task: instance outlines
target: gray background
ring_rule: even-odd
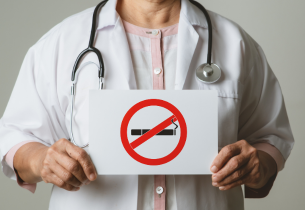
[[[304,209],[305,203],[304,188],[305,169],[304,165],[305,157],[305,143],[304,139],[305,129],[305,72],[304,68],[305,52],[305,15],[304,11],[305,5],[304,0],[218,0],[200,0],[206,8],[222,15],[236,22],[244,28],[263,48],[270,64],[280,82],[285,99],[288,113],[296,142],[295,146],[284,170],[280,172],[273,188],[268,197],[263,199],[245,199],[246,210],[266,209],[271,210]],[[0,0],[0,100],[0,116],[2,116],[26,52],[41,36],[66,17],[98,4],[99,0],[54,0],[50,1],[44,0]],[[38,189],[34,195],[18,186],[14,181],[10,180],[0,173],[0,209],[6,210],[17,209],[27,209],[36,210],[47,209],[52,185],[42,183],[38,185]]]

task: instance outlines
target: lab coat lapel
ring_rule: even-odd
[[[111,45],[109,49],[111,52],[113,60],[112,61],[112,69],[110,69],[115,75],[116,80],[111,81],[115,83],[110,86],[116,87],[120,87],[120,89],[137,89],[137,85],[136,83],[132,60],[129,46],[127,38],[123,24],[120,17],[118,16],[117,20],[112,32],[109,45]]]
[[[199,37],[198,33],[196,31],[193,26],[188,20],[182,12],[180,15],[179,27],[178,36],[177,63],[176,68],[175,90],[181,90],[183,89],[187,74],[197,45]]]

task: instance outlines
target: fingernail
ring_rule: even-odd
[[[90,184],[90,180],[87,179],[83,184],[86,185]]]
[[[81,188],[78,187],[75,187],[71,190],[73,191],[77,191]]]
[[[223,186],[219,187],[219,190],[225,190],[225,188],[226,187]]]
[[[212,185],[215,187],[217,187],[218,183],[217,185],[217,182],[212,182]]]
[[[216,166],[214,166],[211,168],[211,172],[216,173],[218,170]]]
[[[219,181],[219,177],[214,176],[213,179],[214,182],[218,182]]]
[[[90,176],[90,180],[94,180],[95,178],[95,174],[90,174],[89,178]]]

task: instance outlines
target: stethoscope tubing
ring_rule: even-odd
[[[77,71],[75,75],[74,81],[72,83],[71,90],[71,94],[70,111],[70,141],[75,145],[81,148],[84,148],[88,146],[89,145],[88,143],[84,145],[80,146],[76,143],[74,136],[73,130],[74,112],[75,97],[76,93],[76,86],[78,78],[79,72],[81,71]],[[83,64],[78,68],[79,70],[83,68],[88,65],[93,64],[97,67],[98,71],[99,70],[99,66],[95,63],[90,61]],[[103,82],[100,78],[99,80],[99,89],[102,89],[103,87]]]
[[[210,17],[207,11],[201,4],[196,1],[192,0],[189,0],[189,1],[200,9],[204,14],[206,18],[208,27],[208,49],[207,58],[207,62],[210,66],[212,64],[211,60],[212,56],[212,25]]]
[[[78,69],[79,64],[81,60],[86,54],[90,52],[94,52],[97,56],[99,61],[99,65],[100,65],[98,77],[101,78],[105,77],[104,76],[104,63],[103,58],[99,50],[94,47],[93,45],[94,43],[97,26],[97,17],[99,9],[105,5],[108,1],[109,0],[104,0],[106,1],[103,1],[96,6],[92,20],[92,24],[90,38],[88,48],[82,51],[77,58],[72,71],[71,81],[74,81],[76,72]]]

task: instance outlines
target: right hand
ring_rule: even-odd
[[[51,183],[59,187],[69,191],[78,191],[82,185],[86,185],[93,181],[97,178],[97,174],[94,166],[92,162],[90,157],[85,150],[76,146],[69,141],[65,139],[60,139],[54,144],[50,147],[48,147],[44,153],[44,157],[40,167],[40,175],[43,181],[47,183]]]

